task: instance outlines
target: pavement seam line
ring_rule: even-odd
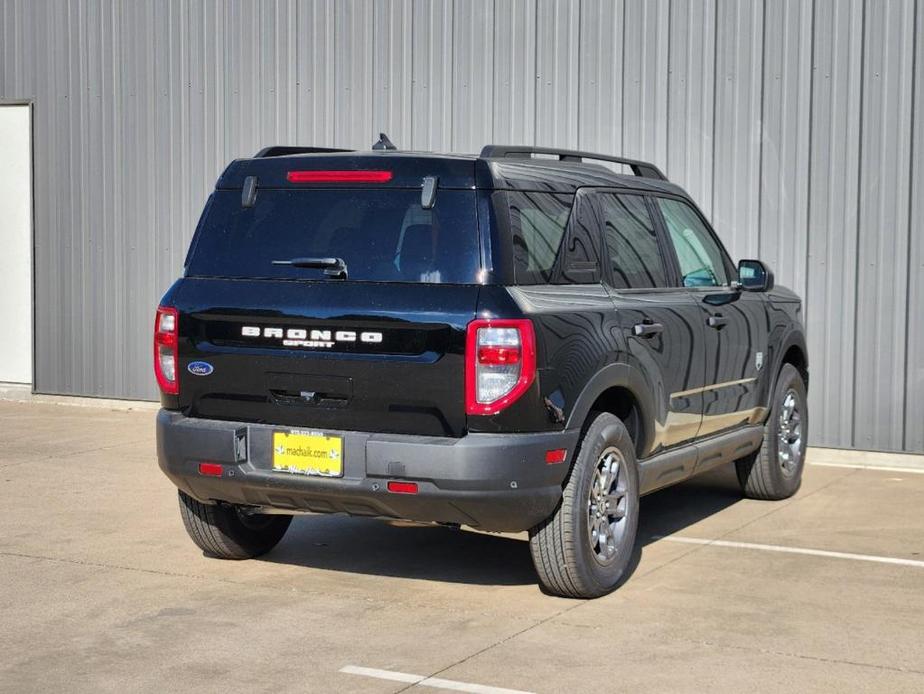
[[[518,631],[494,642],[448,665],[433,672],[426,678],[433,679],[453,668],[463,664],[478,656],[506,643],[519,636],[579,607],[583,603],[578,603],[569,606]],[[407,691],[416,686],[417,683],[413,683],[396,691],[395,694],[400,694]]]
[[[179,578],[213,580],[230,585],[239,586],[249,586],[249,584],[216,577],[155,570],[104,563],[52,557],[16,552],[0,551],[0,556],[49,561],[76,565],[129,571],[153,575],[159,575],[174,578]],[[440,679],[436,676],[524,633],[580,606],[580,604],[570,606],[489,645],[455,662],[428,675],[423,679]],[[396,691],[395,694],[406,691],[419,683],[415,682]],[[324,593],[300,591],[301,593],[311,595],[325,595]],[[259,586],[263,589],[275,590],[271,587]],[[388,600],[388,604],[394,604],[393,600]]]
[[[808,498],[841,480],[855,475],[861,471],[853,470],[800,497],[791,497],[784,502],[775,502],[772,508],[766,512],[718,536],[715,540],[721,540],[747,527],[804,499]],[[695,545],[688,551],[646,572],[639,574],[639,577],[647,576],[655,572],[687,557],[694,553],[704,550],[706,545]],[[647,539],[658,540],[657,536],[651,536]]]
[[[761,648],[754,649],[732,644],[723,644],[704,640],[686,639],[678,636],[679,640],[698,646],[725,648],[739,651],[796,658],[810,661],[844,665],[924,676],[924,671],[879,664],[808,655]]]
[[[199,579],[211,579],[234,585],[247,585],[241,583],[219,578],[194,574],[189,574],[159,570],[140,568],[108,563],[56,557],[17,552],[4,551],[0,550],[0,556],[47,561],[90,567],[130,571],[132,572],[180,578]]]
[[[375,678],[381,680],[404,683],[408,684],[412,687],[416,686],[466,692],[477,694],[534,694],[524,690],[516,690],[489,685],[430,677],[390,670],[351,665],[347,665],[339,669],[339,673]]]
[[[212,581],[235,587],[256,588],[272,592],[281,592],[291,596],[293,591],[300,595],[312,597],[331,597],[331,593],[299,589],[285,588],[263,585],[256,586],[252,584],[211,575],[192,574],[135,567],[107,563],[30,554],[26,553],[4,551],[0,550],[0,557],[9,557],[61,563],[87,567],[126,571],[143,574],[193,580]],[[400,603],[390,599],[378,601],[383,604],[410,604],[405,602]]]
[[[42,456],[19,461],[4,465],[0,465],[0,469],[6,469],[22,465],[50,460],[59,460],[94,452],[106,451],[122,447],[147,443],[149,439],[144,440],[126,441],[115,444],[74,451],[60,455],[48,456]]]
[[[173,578],[208,581],[214,581],[230,586],[242,587],[272,592],[279,592],[288,595],[295,593],[300,596],[313,597],[329,597],[344,598],[343,594],[339,593],[288,587],[285,588],[262,584],[256,586],[250,583],[207,574],[192,574],[135,567],[95,561],[90,561],[0,550],[0,558],[7,557],[45,561],[81,566],[124,571]],[[367,602],[390,606],[400,605],[420,607],[419,603],[399,600],[390,597],[385,599],[364,598]],[[440,608],[445,612],[450,612],[454,614],[467,614],[466,610],[450,608]],[[488,611],[487,615],[494,614]]]
[[[682,636],[675,636],[677,641],[697,646],[733,650],[749,653],[756,653],[794,658],[804,660],[859,667],[908,674],[924,676],[924,671],[887,665],[818,656],[809,655],[766,648],[750,648],[736,644],[686,638]],[[575,628],[589,628],[586,623],[563,621],[559,624]]]
[[[836,478],[812,491],[800,496],[793,496],[788,499],[774,502],[769,502],[773,505],[768,511],[748,521],[746,521],[736,528],[729,530],[715,538],[717,540],[722,540],[739,531],[786,509],[793,505],[811,497],[818,493],[843,480],[857,475],[860,471],[855,469],[841,476]]]
[[[429,677],[434,677],[445,672],[505,643],[531,630],[594,601],[592,600],[570,606],[487,646],[461,659],[454,663],[432,673]],[[716,539],[721,539],[746,527],[751,524],[821,491],[838,481],[853,476],[861,471],[854,470],[798,498],[790,498],[787,503],[779,504],[774,508],[752,520],[744,523],[739,527],[729,531]],[[696,552],[702,551],[706,546],[693,546],[690,550],[638,576],[647,576],[661,569],[671,565]],[[416,685],[411,683],[409,686],[400,689],[394,694],[402,694]]]

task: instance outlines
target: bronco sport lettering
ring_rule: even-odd
[[[294,328],[286,329],[271,327],[260,328],[255,326],[243,326],[241,332],[242,336],[250,337],[278,338],[283,340],[282,344],[286,346],[332,348],[337,342],[346,343],[360,342],[370,344],[377,344],[382,342],[383,337],[381,332],[359,332],[344,330],[309,330]]]

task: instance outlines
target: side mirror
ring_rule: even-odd
[[[741,288],[747,291],[763,292],[768,291],[774,287],[774,276],[767,266],[758,260],[751,259],[739,260],[738,267],[738,282]]]

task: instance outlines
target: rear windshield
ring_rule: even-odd
[[[422,209],[420,189],[342,189],[258,190],[255,206],[242,207],[241,191],[221,190],[214,192],[191,247],[186,270],[188,276],[247,278],[326,279],[325,270],[272,263],[300,258],[339,258],[345,262],[348,280],[438,283],[474,283],[480,266],[474,191],[438,190],[433,209]]]

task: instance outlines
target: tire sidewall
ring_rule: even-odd
[[[590,593],[601,594],[616,588],[625,573],[631,559],[637,532],[639,513],[639,482],[634,445],[622,421],[613,415],[604,412],[594,419],[583,440],[572,470],[569,485],[574,485],[572,492],[574,496],[572,516],[570,520],[572,536],[576,538],[575,549],[583,581]],[[606,565],[601,564],[596,558],[590,544],[590,534],[587,524],[587,503],[595,469],[603,451],[611,446],[619,449],[626,462],[627,482],[627,511],[624,521],[628,524],[624,532],[622,544],[614,561]]]
[[[805,464],[809,425],[806,388],[801,375],[795,367],[787,363],[782,367],[776,383],[767,429],[768,458],[771,465],[769,471],[773,478],[773,483],[787,497],[795,493],[799,489]],[[785,394],[791,389],[795,391],[799,400],[799,410],[801,421],[802,453],[797,470],[790,477],[784,474],[779,462],[779,416]]]
[[[282,539],[292,519],[290,515],[275,515],[257,516],[252,523],[245,523],[235,507],[227,504],[205,504],[178,489],[178,497],[182,519],[187,532],[194,543],[210,556],[226,559],[247,559],[262,555],[271,549]]]

